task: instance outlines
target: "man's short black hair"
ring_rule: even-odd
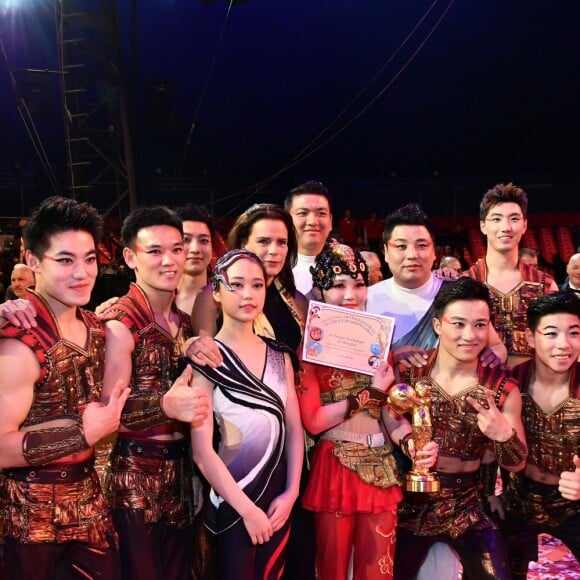
[[[563,313],[570,314],[576,316],[580,319],[580,301],[575,292],[569,290],[565,291],[550,293],[533,300],[528,306],[527,313],[527,325],[533,333],[538,327],[543,317],[549,315]]]
[[[174,227],[183,235],[182,221],[176,212],[165,206],[152,206],[134,209],[124,220],[121,229],[121,237],[123,245],[131,248],[140,230],[149,227],[163,225]]]
[[[56,234],[69,231],[85,231],[93,237],[96,247],[100,241],[102,230],[102,220],[95,208],[87,203],[77,201],[73,199],[60,196],[53,196],[44,200],[33,212],[23,229],[23,236],[25,247],[38,257],[42,256],[50,246],[50,238]]]
[[[436,317],[441,319],[448,305],[456,301],[468,301],[477,300],[485,302],[488,306],[490,313],[492,309],[492,302],[490,296],[489,290],[485,284],[472,278],[466,277],[461,277],[448,282],[444,282],[435,298],[433,303]]]
[[[331,197],[328,189],[322,182],[314,180],[310,180],[306,182],[292,189],[291,189],[284,202],[284,208],[286,211],[290,211],[292,207],[294,197],[311,194],[324,196],[328,202],[329,208],[331,208]]]
[[[426,214],[418,203],[409,203],[389,214],[386,218],[383,234],[383,240],[385,244],[389,242],[395,227],[401,225],[411,225],[424,226],[428,231],[433,241],[434,239],[434,233],[428,219]]]

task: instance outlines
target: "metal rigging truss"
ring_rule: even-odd
[[[55,0],[58,51],[61,74],[61,92],[67,155],[68,193],[73,198],[90,202],[106,215],[115,210],[121,218],[136,205],[134,168],[120,51],[117,5],[116,0]]]

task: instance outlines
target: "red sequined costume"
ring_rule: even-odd
[[[478,492],[478,471],[468,473],[438,473],[442,490],[438,494],[406,493],[404,499],[399,508],[399,520],[395,569],[395,579],[409,579],[415,577],[431,545],[438,541],[443,541],[449,544],[456,550],[469,577],[478,578],[508,578],[507,553],[497,550],[502,547],[499,530],[484,508],[483,500]],[[478,370],[478,384],[467,387],[457,395],[451,396],[429,376],[437,356],[438,348],[428,352],[429,357],[425,367],[407,369],[403,380],[413,386],[419,380],[428,381],[431,387],[431,412],[433,436],[439,447],[439,457],[446,456],[466,460],[481,460],[490,443],[489,439],[478,429],[477,412],[467,401],[467,397],[471,397],[485,404],[485,390],[494,391],[496,404],[500,411],[508,395],[518,385],[502,371],[480,366]]]
[[[401,500],[402,493],[398,484],[398,474],[389,438],[381,432],[377,414],[376,433],[364,443],[340,440],[340,426],[325,432],[315,447],[311,465],[311,473],[303,499],[304,507],[315,512],[317,541],[317,560],[319,568],[319,578],[324,580],[328,578],[339,579],[346,573],[353,545],[355,552],[354,569],[362,572],[366,578],[392,578],[397,506]],[[349,395],[354,394],[371,384],[369,376],[317,365],[316,371],[320,388],[321,401],[323,405],[343,400]],[[379,445],[375,447],[368,444],[374,437],[378,437]],[[308,411],[301,400],[301,412],[304,416]],[[357,558],[368,560],[366,566],[357,562]]]
[[[156,426],[120,432],[111,456],[111,471],[107,487],[107,493],[114,511],[115,523],[120,536],[123,571],[133,577],[154,578],[160,563],[154,558],[169,558],[170,550],[174,550],[169,561],[162,563],[167,578],[186,578],[191,566],[191,525],[193,521],[193,506],[189,449],[189,426],[160,415]],[[180,318],[180,327],[176,336],[172,337],[156,323],[153,311],[145,294],[137,284],[131,284],[129,291],[106,314],[106,320],[120,320],[131,332],[136,343],[132,358],[131,393],[128,403],[133,399],[146,400],[150,394],[153,398],[168,391],[177,377],[178,361],[183,344],[191,335],[190,319],[173,304],[174,311]],[[156,435],[182,433],[181,439],[168,441],[152,438]],[[125,428],[130,420],[127,404],[120,419]],[[143,414],[149,410],[144,406]]]
[[[508,293],[504,294],[487,283],[487,270],[485,261],[482,257],[466,272],[468,276],[486,284],[489,290],[492,301],[491,322],[507,349],[509,356],[522,356],[533,357],[533,350],[529,345],[525,337],[525,332],[527,327],[526,318],[527,308],[531,301],[550,292],[553,278],[541,271],[520,261],[519,268],[522,281]]]
[[[556,485],[548,485],[529,478],[522,472],[510,473],[505,492],[502,497],[507,514],[505,526],[513,572],[524,577],[530,560],[537,560],[537,533],[547,533],[562,540],[580,561],[580,501],[573,501],[563,498]],[[527,464],[536,466],[543,472],[559,478],[562,472],[575,470],[573,459],[574,454],[580,455],[580,363],[575,363],[570,372],[570,385],[569,396],[555,408],[546,413],[539,408],[528,391],[535,367],[535,361],[531,360],[515,367],[511,373],[519,382],[522,395],[522,417],[529,452]],[[530,540],[526,545],[526,536]]]
[[[118,566],[117,541],[109,508],[103,495],[92,457],[80,463],[57,462],[45,466],[7,469],[0,485],[0,538],[6,542],[4,558],[7,574],[19,574],[17,561],[12,558],[12,550],[20,552],[15,558],[25,558],[25,566],[41,570],[43,565],[51,565],[49,551],[55,557],[62,557],[62,547],[71,542],[75,542],[77,552],[84,549],[93,567],[90,573],[116,574]],[[29,427],[58,419],[80,419],[87,403],[100,401],[104,367],[104,330],[93,313],[78,308],[77,314],[87,328],[87,343],[84,349],[61,337],[58,321],[47,303],[39,294],[30,291],[29,299],[37,313],[37,326],[28,330],[7,324],[0,333],[0,338],[19,340],[32,350],[40,366],[40,376],[34,387],[33,401],[27,416],[21,427]],[[41,543],[45,547],[35,550]]]

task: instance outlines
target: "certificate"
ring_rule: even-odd
[[[303,344],[303,360],[310,362],[366,374],[373,375],[375,371],[388,356],[395,322],[394,318],[327,304],[310,300]]]

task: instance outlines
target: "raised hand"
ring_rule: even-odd
[[[244,525],[249,535],[253,545],[262,544],[270,540],[273,534],[273,529],[269,519],[265,512],[255,505],[254,504],[243,518]]]
[[[580,500],[580,456],[575,455],[573,459],[575,467],[574,471],[566,471],[562,472],[558,485],[559,491],[564,498],[573,501]]]
[[[32,303],[25,299],[17,299],[15,300],[8,300],[1,304],[0,305],[0,317],[5,319],[15,326],[29,329],[37,326],[36,318],[37,313]]]
[[[204,366],[206,365],[215,368],[219,367],[223,363],[223,359],[217,343],[211,338],[206,336],[199,336],[188,340],[185,346],[185,355],[197,364]]]
[[[513,434],[513,428],[507,419],[496,406],[493,393],[489,391],[485,391],[485,395],[487,407],[472,397],[467,397],[467,402],[478,412],[477,417],[478,426],[481,432],[493,441],[504,442],[511,438]]]
[[[86,406],[82,416],[82,422],[85,438],[90,447],[95,445],[99,440],[108,435],[117,431],[119,427],[121,414],[124,406],[130,393],[129,387],[123,384],[123,381],[119,380],[115,384],[112,390],[107,404],[100,402],[91,402]]]
[[[171,387],[164,395],[162,401],[163,412],[169,417],[185,423],[198,423],[202,422],[207,418],[209,410],[209,397],[206,391],[198,387],[191,387],[190,383],[192,375],[192,368],[188,365],[176,380]]]

